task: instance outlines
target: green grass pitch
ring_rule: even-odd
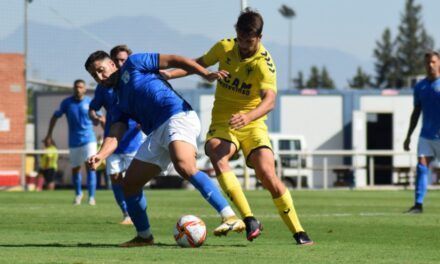
[[[382,263],[440,263],[440,191],[429,191],[425,202],[425,212],[421,215],[407,215],[401,213],[412,204],[413,191],[292,191],[296,207],[303,225],[317,245],[306,247],[295,246],[291,235],[278,216],[267,191],[249,191],[247,195],[255,214],[264,224],[263,234],[253,243],[246,241],[244,234],[231,234],[226,237],[213,237],[212,230],[220,223],[216,213],[195,191],[177,190],[158,191],[146,190],[149,216],[156,242],[156,246],[137,248],[117,248],[118,244],[134,237],[134,228],[118,225],[121,217],[111,191],[97,191],[97,206],[93,207],[86,204],[79,206],[72,206],[73,191],[36,192],[0,192],[0,263],[199,263]],[[206,222],[209,234],[204,245],[196,249],[186,249],[176,246],[172,234],[177,219],[184,214],[196,214]]]

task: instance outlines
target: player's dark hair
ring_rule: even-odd
[[[263,29],[264,22],[262,16],[255,10],[250,9],[252,8],[247,8],[241,12],[238,18],[237,22],[235,26],[236,31],[249,36],[261,36]]]
[[[73,86],[75,86],[80,83],[83,83],[85,85],[86,84],[84,80],[82,79],[76,79],[73,84],[75,85]]]
[[[127,45],[123,44],[122,45],[118,45],[112,48],[110,52],[110,56],[111,58],[115,58],[117,54],[121,52],[125,52],[129,55],[133,54],[132,53],[132,51]]]
[[[440,53],[436,51],[432,50],[431,51],[427,51],[425,54],[424,58],[426,59],[430,59],[431,57],[435,56],[440,59]]]
[[[104,51],[100,50],[99,50],[97,51],[96,51],[91,54],[90,54],[85,63],[85,68],[88,72],[90,67],[95,61],[98,61],[106,59],[106,58],[111,59],[108,53]]]

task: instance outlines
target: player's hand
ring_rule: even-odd
[[[90,169],[95,170],[98,168],[101,163],[102,163],[103,159],[100,155],[97,154],[92,156],[87,160],[87,164]]]
[[[232,129],[238,129],[242,128],[247,125],[252,121],[250,119],[246,114],[242,113],[236,113],[238,114],[233,114],[230,120],[229,121],[229,125],[230,125]]]
[[[213,72],[209,72],[205,77],[206,80],[210,82],[212,82],[219,79],[223,79],[227,77],[228,77],[229,74],[230,73],[224,70],[219,70],[221,71]]]
[[[167,80],[171,79],[172,76],[171,75],[169,71],[165,70],[159,70],[159,74],[161,75],[163,79]]]
[[[404,142],[403,147],[405,151],[410,151],[410,138],[406,138]]]

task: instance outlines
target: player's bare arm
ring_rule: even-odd
[[[409,151],[410,149],[410,139],[413,132],[417,125],[421,112],[421,107],[414,107],[410,119],[410,126],[409,126],[406,138],[404,142],[404,146],[403,146],[405,151]]]
[[[168,68],[177,68],[169,71],[164,70],[160,70],[160,73],[164,79],[168,80],[170,79],[174,79],[184,77],[188,75],[194,74],[198,74],[197,72],[193,72],[186,69],[182,67],[165,67]],[[228,76],[228,72],[223,70],[221,70],[217,72],[212,72],[210,78],[206,78],[202,75],[200,75],[209,81],[214,81],[218,79],[222,79]],[[199,58],[195,60],[191,60],[206,70],[207,65],[204,63],[202,57]],[[161,60],[164,55],[160,54]],[[187,59],[190,60],[192,59]]]
[[[46,141],[47,140],[51,140],[52,138],[52,136],[53,130],[55,126],[58,119],[55,115],[53,115],[50,120],[49,125],[48,131],[46,136],[44,140]]]
[[[262,90],[260,93],[262,100],[260,104],[254,109],[246,113],[239,113],[233,114],[229,121],[229,125],[234,129],[239,129],[247,125],[251,122],[259,118],[260,118],[268,113],[274,108],[276,99],[276,92],[272,90]]]
[[[89,116],[95,126],[100,125],[104,128],[106,120],[104,115],[98,115],[95,110],[91,109],[89,109]]]
[[[90,157],[87,162],[89,167],[92,169],[96,169],[102,162],[116,150],[118,143],[124,134],[127,129],[126,123],[118,122],[111,126],[109,134],[105,139],[98,153]]]

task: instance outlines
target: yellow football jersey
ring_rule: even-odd
[[[241,59],[238,48],[238,45],[235,39],[223,39],[215,44],[203,57],[203,62],[209,66],[219,63],[219,70],[225,70],[229,72],[229,77],[222,80],[218,80],[215,95],[214,107],[212,113],[212,123],[227,123],[233,114],[240,112],[246,113],[257,107],[261,103],[260,91],[264,89],[270,89],[276,92],[276,71],[274,62],[268,52],[261,43],[258,52],[250,58]],[[262,121],[266,119],[266,115],[255,121]]]

